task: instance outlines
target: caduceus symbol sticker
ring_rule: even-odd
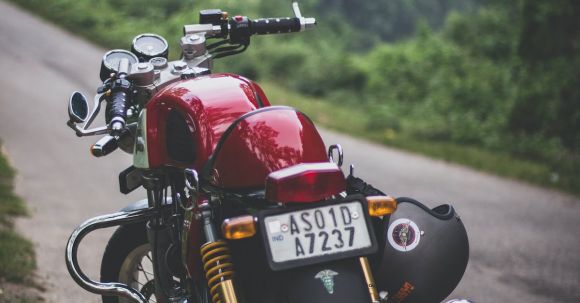
[[[325,270],[318,272],[315,276],[316,279],[320,279],[325,287],[329,294],[333,294],[334,292],[334,276],[338,275],[338,273],[334,271],[330,270]]]

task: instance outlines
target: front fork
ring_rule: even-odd
[[[179,242],[174,239],[176,237],[172,235],[171,225],[165,219],[164,214],[160,212],[158,216],[151,217],[147,224],[147,236],[151,248],[156,298],[160,298],[162,302],[173,302],[181,299],[183,295],[176,286],[168,263],[170,258],[167,255],[172,245]],[[149,175],[143,175],[143,187],[146,188],[149,207],[155,209],[161,209],[166,200],[164,194],[167,187],[165,176],[151,174]]]
[[[233,280],[234,272],[229,249],[226,242],[220,238],[212,219],[212,211],[209,203],[204,203],[196,210],[201,221],[206,243],[201,246],[201,256],[206,279],[212,302],[217,303],[239,303]],[[184,296],[178,292],[167,262],[166,251],[174,243],[169,224],[165,220],[162,215],[150,218],[147,224],[147,233],[152,252],[155,287],[155,294],[157,298],[162,298],[162,302],[172,302]],[[164,193],[166,186],[165,177],[153,175],[143,175],[143,186],[147,191],[149,207],[154,208],[161,208],[165,200]],[[194,196],[193,192],[194,188],[187,182],[190,193]],[[174,206],[181,205],[182,201],[175,201]],[[181,253],[189,253],[187,250]]]

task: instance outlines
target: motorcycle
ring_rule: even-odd
[[[291,107],[272,105],[258,84],[239,75],[211,72],[213,60],[242,53],[249,45],[251,36],[305,31],[315,27],[316,19],[303,17],[297,2],[293,2],[294,17],[251,19],[245,16],[230,16],[219,9],[201,10],[199,24],[185,25],[180,44],[182,58],[168,62],[168,42],[159,35],[147,33],[135,37],[130,51],[119,49],[108,51],[102,59],[100,77],[103,82],[97,91],[92,108],[82,93],[74,92],[69,100],[67,125],[79,136],[105,135],[90,148],[94,156],[103,157],[118,149],[133,154],[133,164],[119,175],[120,191],[125,194],[143,186],[148,197],[117,212],[89,219],[72,232],[66,248],[66,264],[72,278],[86,290],[103,296],[103,302],[189,302],[193,303],[282,302],[439,302],[451,293],[464,273],[468,257],[467,235],[460,219],[449,204],[430,209],[410,198],[393,198],[354,176],[352,165],[348,177],[342,172],[343,152],[340,145],[333,145],[327,150],[313,122],[303,113]],[[119,226],[108,242],[101,264],[101,281],[95,281],[86,276],[78,264],[77,252],[82,239],[91,231]],[[105,126],[90,128],[104,102],[105,106]]]

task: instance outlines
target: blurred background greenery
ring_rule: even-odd
[[[333,0],[302,0],[301,5],[305,15],[318,17],[319,25],[316,30],[301,34],[253,38],[251,46],[246,53],[220,61],[214,70],[239,73],[262,83],[273,104],[290,104],[302,109],[323,125],[380,142],[503,175],[580,194],[580,2],[572,0],[519,0],[509,1],[487,0],[385,0],[363,1]],[[278,0],[195,0],[123,0],[11,0],[67,28],[108,48],[129,48],[132,37],[143,32],[153,32],[165,36],[173,47],[172,58],[179,57],[177,44],[183,25],[197,22],[197,11],[207,8],[220,8],[234,15],[240,14],[254,17],[291,16],[290,1]]]

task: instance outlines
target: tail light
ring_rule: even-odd
[[[346,183],[344,175],[340,169],[335,163],[316,163],[300,164],[283,169],[270,173],[266,180],[266,198],[271,201],[282,203],[294,202],[305,203],[319,201],[346,190]]]

